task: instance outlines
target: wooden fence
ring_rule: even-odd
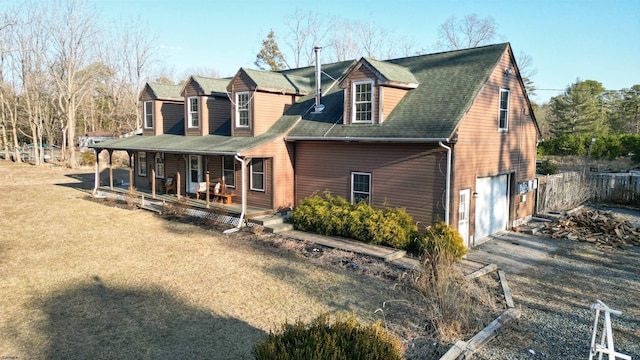
[[[635,203],[640,201],[640,174],[628,173],[592,173],[584,174],[580,172],[569,172],[559,174],[542,176],[538,177],[538,186],[536,198],[536,214],[542,214],[551,211],[559,211],[568,210],[588,200],[593,202],[627,204]]]

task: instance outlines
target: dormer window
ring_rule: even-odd
[[[373,93],[374,85],[373,81],[354,81],[352,84],[352,96],[353,100],[352,115],[352,123],[373,123]]]
[[[236,95],[236,127],[249,127],[249,102],[250,96],[249,98],[250,92],[237,92]]]
[[[153,127],[153,116],[152,105],[152,101],[145,101],[143,105],[144,105],[144,127],[148,129],[154,128]]]
[[[191,128],[195,128],[199,127],[198,97],[189,97],[188,100],[188,127]]]

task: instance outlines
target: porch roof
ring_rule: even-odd
[[[238,137],[218,135],[196,136],[173,135],[167,134],[155,136],[135,136],[102,142],[88,147],[98,150],[123,150],[174,153],[196,154],[207,155],[224,155],[239,154],[243,151],[254,148],[285,133],[299,120],[300,116],[282,116],[266,133],[253,137]]]

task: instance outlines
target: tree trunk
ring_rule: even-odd
[[[75,97],[71,97],[70,101],[67,105],[67,111],[68,119],[67,130],[68,134],[67,139],[69,146],[69,158],[67,163],[68,167],[76,169],[77,165],[75,153],[75,138],[76,118],[75,109],[76,111],[75,101]]]
[[[1,126],[2,130],[2,136],[3,148],[5,156],[5,160],[7,160],[8,161],[10,157],[9,154],[8,139],[7,135],[6,126],[3,125]]]

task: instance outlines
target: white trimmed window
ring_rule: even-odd
[[[509,103],[510,91],[509,89],[500,89],[499,110],[499,131],[507,131],[508,129]]]
[[[238,92],[235,97],[236,107],[236,127],[249,127],[250,121],[249,122],[250,116],[249,106],[250,92]]]
[[[373,95],[374,83],[371,81],[354,81],[352,84],[352,123],[373,123]]]
[[[138,175],[141,176],[146,176],[147,174],[147,162],[146,153],[144,152],[138,152]]]
[[[199,127],[199,112],[198,97],[189,97],[188,100],[188,127],[191,128],[195,128]]]
[[[369,204],[371,203],[371,173],[353,172],[351,174],[351,202],[355,204],[361,201],[364,201]]]
[[[148,129],[154,128],[153,127],[153,110],[152,101],[145,101],[144,104],[144,127]]]
[[[156,178],[164,178],[164,153],[156,153],[155,156],[155,168]]]
[[[223,174],[223,179],[226,187],[235,188],[235,160],[233,156],[223,156],[222,162]]]
[[[265,172],[264,159],[260,158],[251,160],[250,171],[251,175],[250,178],[251,182],[250,187],[251,190],[261,191],[265,191]]]

